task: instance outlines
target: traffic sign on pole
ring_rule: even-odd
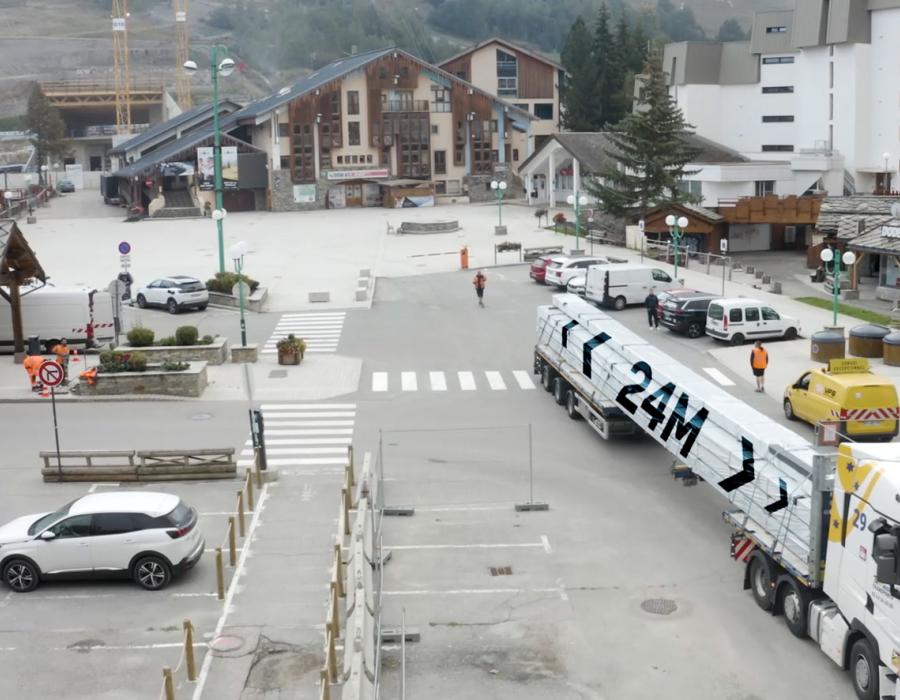
[[[131,250],[131,246],[129,242],[125,241],[121,241],[118,245],[118,251],[122,256],[130,254]]]
[[[55,361],[49,360],[44,362],[39,366],[38,374],[40,381],[45,385],[49,387],[56,387],[63,383],[64,377],[64,371],[62,365]]]

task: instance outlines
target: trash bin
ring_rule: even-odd
[[[845,357],[845,340],[842,328],[830,328],[811,334],[811,359],[816,362],[827,363],[832,359],[841,359]]]
[[[29,355],[42,354],[42,350],[41,343],[39,337],[35,335],[32,335],[27,337],[27,346],[26,350]]]
[[[849,352],[852,356],[871,358],[879,358],[883,356],[883,338],[890,333],[890,329],[884,326],[876,324],[864,324],[852,328],[849,333]]]
[[[894,330],[883,338],[883,360],[886,365],[895,366],[900,366],[900,330]]]

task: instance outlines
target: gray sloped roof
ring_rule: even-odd
[[[179,139],[155,150],[142,157],[136,161],[112,173],[113,178],[129,178],[136,175],[140,175],[157,164],[169,161],[180,153],[214,137],[214,129],[210,126],[205,128],[190,132]],[[245,146],[254,150],[260,150],[223,132],[221,138],[223,145],[234,145]]]
[[[511,50],[523,53],[532,57],[559,70],[565,70],[562,65],[537,52],[496,36],[484,40],[448,58],[441,61],[438,65],[443,66],[493,43],[500,44]]]
[[[126,141],[110,149],[110,154],[121,154],[139,147],[170,131],[174,132],[179,127],[206,113],[212,118],[213,110],[212,102],[203,105],[199,105],[178,115],[158,124]],[[230,113],[239,108],[238,104],[227,99],[219,101],[219,111]]]
[[[853,239],[860,235],[860,231],[865,231],[874,226],[879,226],[891,217],[891,207],[895,202],[900,202],[900,198],[869,195],[836,196],[824,197],[816,225],[818,232],[837,236],[842,239]]]
[[[889,253],[900,254],[900,238],[886,237],[882,235],[882,225],[900,227],[900,219],[888,217],[855,237],[847,246],[852,249],[861,252],[884,253]]]

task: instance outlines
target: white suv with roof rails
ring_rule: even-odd
[[[545,284],[565,289],[572,278],[586,275],[588,267],[595,265],[603,265],[610,264],[613,260],[600,256],[581,256],[577,257],[555,256],[547,263],[544,280]]]
[[[156,279],[146,286],[138,289],[136,293],[136,303],[141,308],[154,306],[166,308],[170,313],[175,314],[184,309],[195,308],[201,311],[205,310],[209,302],[209,295],[206,285],[199,279],[192,277],[180,275]]]
[[[198,513],[175,495],[155,492],[112,492],[85,495],[50,513],[39,513],[20,517],[0,527],[0,574],[4,583],[16,592],[28,592],[36,588],[41,580],[56,578],[131,578],[146,590],[157,590],[166,586],[174,576],[193,567],[203,554],[205,542],[197,527]]]

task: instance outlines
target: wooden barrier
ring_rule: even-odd
[[[97,482],[112,481],[117,482],[225,479],[234,478],[237,472],[234,448],[211,449],[124,451],[94,450],[88,451],[66,451],[58,453],[50,451],[39,451],[39,456],[43,461],[42,474],[44,482]]]

